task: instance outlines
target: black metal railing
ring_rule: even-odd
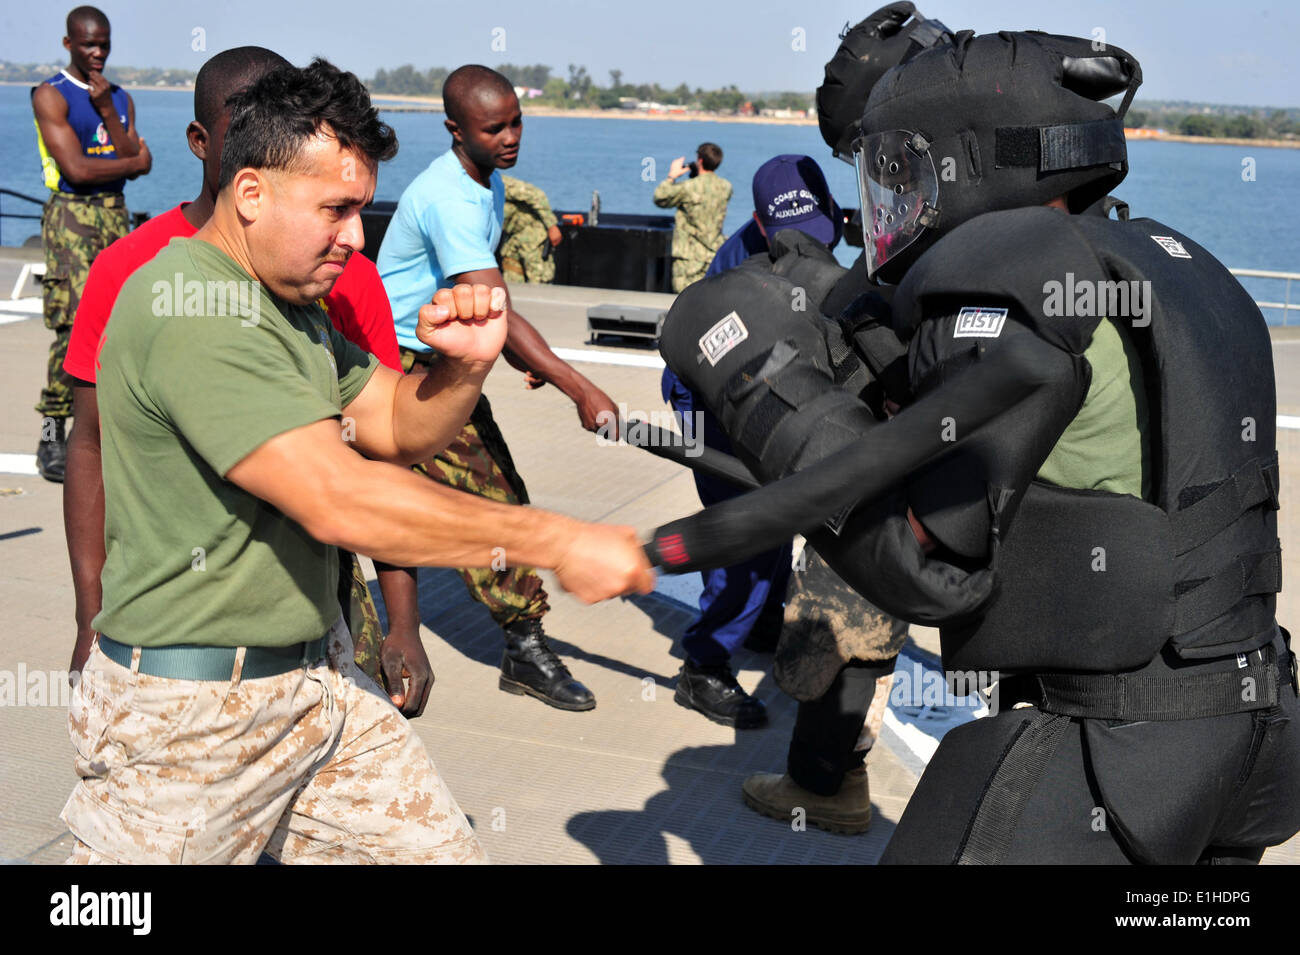
[[[0,187],[0,197],[9,196],[43,207],[44,200],[5,188]],[[41,214],[29,214],[8,212],[4,211],[2,202],[0,202],[0,225],[5,217],[9,218],[35,220],[41,220]],[[3,245],[3,235],[0,231],[0,245]]]

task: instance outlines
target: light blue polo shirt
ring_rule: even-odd
[[[419,174],[403,192],[380,249],[376,263],[392,307],[398,343],[402,347],[423,353],[431,350],[415,337],[418,309],[431,301],[436,290],[453,285],[447,278],[469,271],[497,267],[495,252],[501,236],[504,207],[504,187],[499,171],[492,171],[490,191],[472,180],[450,148]]]

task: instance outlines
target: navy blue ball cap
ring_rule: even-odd
[[[754,208],[769,239],[777,231],[788,228],[796,228],[830,247],[839,237],[839,209],[833,199],[821,169],[813,159],[806,155],[784,154],[770,159],[759,168],[752,180]]]

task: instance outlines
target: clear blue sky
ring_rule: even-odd
[[[544,63],[563,76],[569,63],[585,65],[597,83],[608,84],[608,70],[622,69],[624,81],[711,88],[733,83],[746,90],[814,90],[842,25],[871,13],[879,1],[720,0],[714,3],[602,3],[591,0],[500,0],[455,4],[433,0],[321,0],[309,4],[263,0],[108,0],[100,5],[112,20],[114,47],[110,64],[197,69],[209,54],[248,42],[271,47],[299,64],[318,53],[363,76],[409,62],[420,68],[478,62]],[[1108,41],[1129,50],[1142,62],[1146,81],[1138,97],[1271,106],[1300,106],[1300,68],[1296,42],[1300,32],[1300,6],[1290,0],[1225,4],[1198,0],[1111,0],[1063,5],[1031,4],[1021,0],[926,0],[921,11],[957,30],[1036,29],[1087,36],[1100,26]],[[40,62],[62,60],[63,15],[76,4],[5,2],[0,17],[0,60]],[[207,52],[191,50],[194,28],[205,30]],[[805,50],[794,50],[797,29],[804,31]]]

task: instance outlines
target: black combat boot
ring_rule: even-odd
[[[53,483],[63,483],[65,478],[66,458],[65,418],[45,417],[42,422],[42,433],[36,454],[36,463],[40,476]]]
[[[679,705],[696,710],[715,722],[741,729],[762,727],[767,724],[766,706],[759,700],[749,695],[738,683],[727,665],[698,666],[688,661],[681,668],[674,698]]]
[[[502,659],[499,689],[513,694],[533,696],[552,706],[565,710],[582,711],[593,709],[596,705],[595,697],[584,685],[574,679],[566,666],[549,646],[540,619],[520,620],[503,628],[506,638],[506,648]]]

